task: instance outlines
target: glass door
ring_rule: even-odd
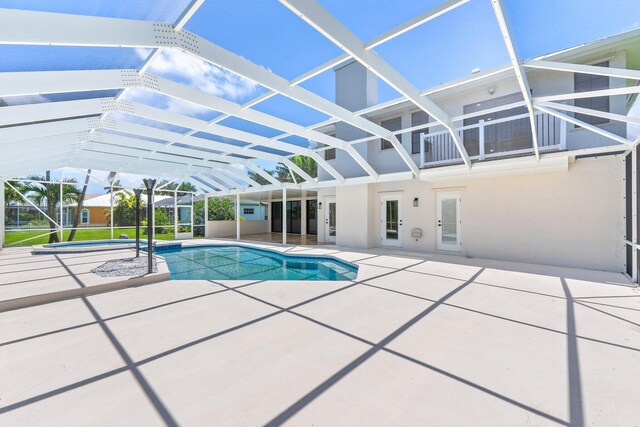
[[[381,239],[382,245],[389,246],[402,246],[402,225],[401,202],[401,196],[396,195],[394,196],[382,196],[380,205],[381,207]]]
[[[460,197],[459,193],[438,193],[437,197],[436,234],[437,239],[436,246],[438,250],[459,251],[461,246],[460,233],[461,220],[460,219]]]
[[[325,198],[325,241],[334,242],[336,241],[337,224],[336,217],[336,203],[335,198]]]
[[[307,213],[306,223],[307,225],[307,234],[313,235],[317,235],[317,200],[306,200],[307,207],[306,211]]]
[[[275,233],[282,232],[282,202],[271,202],[271,231]]]
[[[287,220],[287,233],[301,234],[301,212],[302,208],[301,201],[288,201],[286,210]]]

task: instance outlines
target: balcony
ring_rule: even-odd
[[[471,161],[480,161],[494,158],[534,154],[530,122],[528,114],[523,114],[490,121],[481,120],[476,124],[461,127],[458,130]],[[459,163],[463,161],[449,131],[441,131],[422,135],[420,147],[420,167],[424,168]],[[540,152],[566,149],[566,122],[553,116],[542,113],[536,113],[535,118],[538,141],[538,145]]]

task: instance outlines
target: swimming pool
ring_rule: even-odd
[[[357,266],[331,257],[290,255],[268,250],[236,245],[202,245],[204,246],[185,247],[177,251],[169,251],[162,254],[166,261],[171,274],[169,279],[178,280],[192,280],[196,279],[209,280],[327,280],[331,281],[346,280],[355,280],[357,273]]]

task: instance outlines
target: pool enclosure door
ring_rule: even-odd
[[[385,195],[381,197],[380,207],[381,221],[381,244],[385,246],[402,246],[402,214],[401,205],[402,200],[400,195]]]
[[[325,241],[334,242],[336,241],[336,202],[334,197],[329,198],[325,198],[324,218],[325,226]]]
[[[175,209],[174,213],[175,217],[175,239],[189,239],[193,238],[193,195],[189,194],[181,196],[178,194],[175,198]]]
[[[436,246],[438,250],[459,251],[461,246],[460,231],[461,222],[460,217],[460,193],[437,193],[436,216]]]

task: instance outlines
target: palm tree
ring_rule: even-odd
[[[23,201],[23,197],[19,193],[25,194],[29,191],[27,185],[19,181],[13,181],[9,187],[5,182],[3,192],[4,190],[4,196],[5,208],[12,203],[19,204]],[[12,221],[9,215],[5,215],[5,222],[4,226],[11,225]],[[18,220],[19,218],[19,212],[18,214]]]
[[[29,180],[42,182],[36,182],[28,184],[29,197],[35,204],[41,206],[46,203],[47,214],[49,217],[49,229],[56,229],[55,223],[51,220],[56,217],[56,205],[61,202],[60,197],[60,184],[56,183],[50,183],[50,171],[46,171],[45,177],[39,176],[32,176],[28,177]],[[78,182],[72,178],[67,178],[62,185],[62,203],[71,203],[77,201],[80,192],[75,185]],[[59,238],[56,232],[52,231],[49,235],[49,243],[59,242]]]
[[[168,180],[161,180],[157,182],[155,189],[162,187],[164,187],[160,190],[156,190],[154,194],[161,195],[173,195],[174,190],[178,189],[178,192],[197,192],[197,188],[190,182],[184,181],[179,185],[174,182],[168,184]]]
[[[29,189],[27,185],[19,181],[11,182],[12,188],[8,185],[4,184],[4,195],[5,203],[8,204],[12,202],[19,203],[23,200],[19,193],[25,194]]]
[[[260,185],[267,185],[271,183],[271,182],[266,179],[261,175],[256,172],[251,170],[247,170],[247,173],[250,178],[255,181]],[[275,171],[271,171],[265,170],[267,171],[264,171],[273,176],[275,176]]]
[[[112,187],[117,187],[113,189],[115,190],[113,191],[120,191],[121,181],[118,179],[114,181],[113,182],[112,186],[110,186],[103,187],[104,189],[107,194],[111,193]],[[87,172],[90,173],[90,172],[91,171]]]
[[[292,163],[299,167],[305,172],[313,178],[317,178],[317,162],[310,157],[301,155],[296,155],[290,159]],[[275,178],[282,182],[293,182],[289,168],[280,162],[276,167],[276,169],[273,174]],[[296,173],[294,171],[295,180],[297,183],[305,180]]]
[[[75,236],[76,231],[79,224],[81,213],[83,209],[83,205],[88,185],[91,175],[91,169],[88,169],[85,178],[84,184],[81,192],[78,198],[77,206],[73,221],[73,224],[67,241],[72,241]]]

